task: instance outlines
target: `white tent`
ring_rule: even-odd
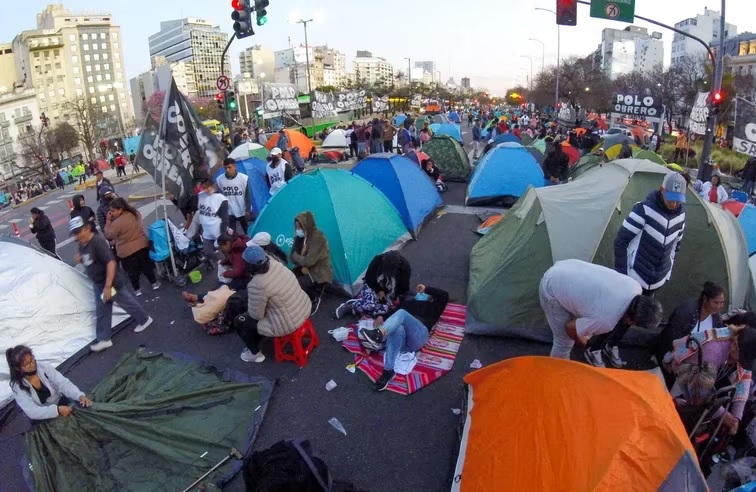
[[[95,339],[95,300],[92,283],[87,277],[72,267],[20,239],[0,235],[0,329],[0,346],[3,350],[19,344],[29,345],[38,360],[57,366]],[[4,361],[0,366],[0,408],[13,399],[9,384],[9,369]],[[113,310],[113,327],[129,318],[119,307]]]
[[[349,143],[346,137],[346,131],[342,129],[334,129],[323,141],[321,147],[327,149],[343,149],[349,147]]]
[[[256,157],[262,160],[266,159],[269,153],[265,147],[259,144],[252,142],[246,142],[236,147],[227,157],[237,160],[242,160],[247,159],[250,157]]]

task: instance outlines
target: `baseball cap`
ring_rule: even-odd
[[[270,155],[275,155],[279,156],[282,155],[282,151],[280,148],[276,147],[275,147],[270,151]]]
[[[242,257],[245,262],[251,265],[254,265],[262,263],[266,257],[264,250],[259,246],[254,244],[248,246],[242,254]]]
[[[662,186],[665,198],[670,201],[685,203],[686,199],[685,195],[686,183],[685,179],[679,172],[673,172],[666,175],[664,178]]]
[[[70,235],[73,235],[77,233],[84,227],[84,223],[82,217],[76,216],[70,220],[68,226]]]
[[[259,232],[252,238],[252,242],[257,245],[261,247],[268,246],[271,242],[271,237],[269,233],[265,232]]]

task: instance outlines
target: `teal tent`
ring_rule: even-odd
[[[323,169],[295,177],[270,199],[249,231],[250,237],[259,232],[268,232],[275,243],[288,254],[293,243],[295,216],[307,210],[313,213],[317,225],[328,238],[334,274],[334,281],[350,294],[356,294],[361,286],[362,275],[373,257],[410,239],[409,234],[397,210],[383,193],[364,179],[343,170],[333,169]]]

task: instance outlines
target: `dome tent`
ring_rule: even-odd
[[[456,124],[452,123],[435,123],[430,125],[431,131],[432,129],[434,135],[447,135],[452,137],[456,139],[459,143],[463,143],[463,141],[460,126]]]
[[[259,232],[268,232],[277,245],[289,254],[293,241],[295,216],[304,211],[312,212],[318,227],[325,235],[329,243],[335,282],[350,294],[356,294],[361,286],[362,275],[373,257],[389,249],[399,246],[411,237],[394,206],[378,189],[362,178],[344,170],[323,169],[296,176],[270,199],[249,231],[250,238]]]
[[[530,186],[538,188],[544,186],[544,175],[541,167],[528,150],[518,144],[512,142],[499,144],[488,152],[478,161],[467,188],[466,205],[471,206],[492,205],[496,204],[511,205],[521,196],[525,194]]]
[[[541,277],[556,261],[573,258],[614,267],[614,240],[622,222],[637,201],[644,200],[649,192],[660,187],[664,176],[671,171],[647,160],[624,159],[610,162],[587,172],[573,182],[558,186],[529,190],[497,225],[475,245],[471,253],[468,295],[467,333],[521,337],[542,341],[551,341],[551,333],[539,304],[538,287]],[[753,290],[747,263],[747,246],[742,230],[730,213],[701,199],[689,188],[687,192],[685,235],[670,280],[656,296],[667,310],[687,299],[696,297],[705,281],[712,281],[724,286],[732,308],[752,304]],[[702,261],[700,251],[706,251],[706,261]]]
[[[346,130],[340,129],[335,129],[329,133],[323,141],[320,148],[329,149],[344,149],[349,147],[349,143],[346,137]]]
[[[428,142],[423,145],[423,151],[431,158],[442,174],[444,181],[448,181],[465,182],[470,173],[471,169],[469,157],[462,147],[453,137],[446,135],[434,135]]]
[[[270,198],[269,187],[266,180],[266,170],[267,162],[254,157],[250,157],[245,159],[236,161],[238,171],[248,176],[248,186],[250,190],[252,199],[252,210],[256,215],[260,212]],[[216,179],[225,173],[222,166],[216,176]]]
[[[227,157],[237,160],[237,161],[246,159],[253,157],[265,161],[269,155],[269,151],[263,146],[257,143],[251,142],[246,142],[236,147]]]

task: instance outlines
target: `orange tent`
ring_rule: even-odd
[[[569,166],[573,166],[580,160],[581,156],[581,152],[576,148],[572,146],[566,141],[562,142],[563,151],[569,158]]]
[[[314,146],[311,140],[304,134],[298,131],[285,129],[284,131],[288,139],[288,148],[299,147],[299,154],[305,159],[307,158]],[[266,147],[270,150],[276,146],[279,138],[279,134],[277,131],[267,142]],[[285,158],[291,163],[291,155],[284,149],[280,149],[286,152]]]
[[[597,368],[577,362],[545,357],[528,356],[505,360],[469,374],[464,378],[468,386],[467,416],[452,487],[453,492],[589,491],[593,492],[638,491],[689,492],[707,490],[695,453],[669,394],[657,376],[644,372]]]

